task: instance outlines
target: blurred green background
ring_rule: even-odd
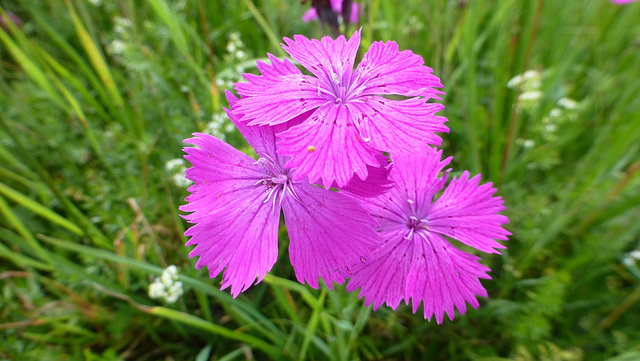
[[[332,293],[295,283],[286,251],[286,234],[281,232],[280,260],[266,279],[234,300],[203,269],[196,271],[182,235],[187,225],[176,210],[187,195],[181,141],[197,130],[209,132],[248,152],[249,148],[222,113],[224,91],[270,52],[281,57],[280,38],[299,34],[317,38],[332,32],[317,22],[303,23],[300,16],[311,6],[296,0],[146,0],[0,0],[4,26],[0,30],[0,360],[568,360],[640,360],[640,3],[618,6],[606,0],[563,1],[541,0],[496,1],[460,0],[361,1],[360,22],[343,30],[350,34],[358,25],[363,27],[361,55],[374,40],[392,40],[422,56],[445,84],[444,110],[451,132],[444,136],[444,155],[454,155],[453,170],[469,169],[495,184],[506,203],[512,237],[504,254],[482,257],[494,279],[483,282],[490,295],[478,309],[439,325],[412,314],[409,306],[373,311],[339,285]],[[178,277],[164,274],[176,286],[171,297],[148,289],[170,264],[178,266]],[[9,18],[8,11],[20,18],[19,28]]]

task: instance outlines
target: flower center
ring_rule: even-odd
[[[329,79],[325,78],[320,80],[318,87],[318,95],[326,99],[327,101],[337,105],[341,105],[349,101],[356,99],[364,89],[364,85],[359,83],[360,77],[360,72],[353,73],[349,71],[342,75],[338,75],[331,69]]]
[[[278,208],[280,207],[285,196],[286,193],[293,197],[297,202],[302,202],[296,193],[293,180],[289,176],[289,170],[285,169],[280,163],[276,162],[273,158],[268,155],[263,154],[256,162],[256,164],[265,171],[265,176],[256,183],[256,185],[262,184],[267,188],[266,190],[267,196],[263,203],[267,203],[270,199],[272,202],[272,206],[275,210],[276,204],[276,199],[278,199]]]
[[[428,224],[428,219],[420,219],[416,216],[417,212],[416,206],[413,200],[407,199],[408,204],[409,202],[409,214],[411,214],[408,219],[406,224],[408,231],[407,235],[403,237],[408,240],[412,240],[414,235],[417,233],[422,232],[429,229]],[[401,232],[406,232],[406,229]]]

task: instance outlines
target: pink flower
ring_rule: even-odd
[[[625,4],[637,1],[638,0],[609,0],[613,3],[618,4]]]
[[[430,319],[435,314],[437,322],[441,324],[445,311],[451,320],[454,316],[454,306],[463,315],[466,310],[466,302],[476,309],[479,305],[476,296],[486,297],[487,293],[479,279],[489,279],[487,272],[491,270],[477,262],[480,258],[460,250],[453,246],[445,237],[456,239],[466,245],[486,253],[499,253],[498,249],[506,248],[494,240],[506,240],[510,233],[500,226],[509,220],[498,213],[504,210],[502,197],[493,197],[495,190],[491,183],[479,185],[480,175],[470,178],[467,170],[458,178],[454,177],[438,199],[433,198],[445,186],[449,170],[439,177],[440,170],[450,162],[451,157],[441,161],[441,151],[424,155],[395,155],[393,167],[389,177],[397,185],[388,192],[376,198],[362,199],[364,205],[380,224],[378,231],[384,242],[380,248],[374,251],[373,261],[356,265],[352,270],[353,274],[347,286],[349,292],[360,288],[359,298],[365,297],[365,304],[374,304],[374,310],[386,303],[394,310],[403,299],[408,305],[411,298],[414,314],[422,301],[425,318]]]
[[[310,184],[293,180],[284,165],[288,161],[287,157],[277,154],[275,132],[287,130],[289,123],[272,127],[249,127],[237,121],[234,109],[239,101],[227,91],[227,97],[232,111],[227,113],[260,158],[256,161],[213,136],[200,133],[184,141],[197,147],[185,147],[186,159],[194,165],[186,171],[186,177],[195,182],[181,210],[192,213],[184,217],[193,225],[184,235],[191,237],[186,246],[196,245],[189,257],[199,256],[196,267],[207,266],[212,279],[225,269],[221,289],[231,286],[231,294],[235,297],[256,282],[260,282],[276,262],[278,250],[278,232],[281,208],[284,214],[290,240],[289,253],[297,279],[317,289],[319,276],[331,288],[333,282],[343,283],[350,273],[349,266],[370,258],[370,251],[382,243],[373,228],[376,222],[355,199],[338,192],[328,191]]]
[[[364,180],[368,175],[367,166],[377,167],[379,163],[374,154],[384,151],[421,153],[429,149],[429,144],[441,145],[441,138],[434,132],[448,132],[445,117],[433,115],[442,109],[443,105],[425,102],[442,94],[433,88],[442,86],[440,81],[424,63],[422,58],[408,50],[400,51],[394,41],[373,43],[354,71],[355,60],[360,41],[360,31],[356,31],[348,42],[343,35],[334,40],[326,36],[319,41],[296,35],[293,40],[285,38],[284,49],[313,75],[305,75],[287,59],[280,60],[269,54],[270,64],[258,62],[257,66],[262,75],[244,74],[249,83],[236,83],[236,89],[243,96],[236,105],[237,111],[243,114],[240,120],[251,126],[259,126],[283,124],[306,113],[310,115],[299,123],[278,134],[278,153],[290,158],[284,167],[293,168],[293,180],[299,180],[306,177],[313,183],[320,179],[327,189],[334,181],[340,187],[345,186],[355,175]],[[398,95],[405,98],[401,99],[388,97]]]
[[[357,23],[359,18],[359,5],[355,2],[351,2],[351,10],[349,18],[349,23]],[[318,14],[316,8],[313,6],[303,14],[302,19],[305,22],[309,22],[313,20],[318,20]],[[331,9],[335,14],[340,15],[342,14],[342,10],[343,0],[329,0],[330,5]]]

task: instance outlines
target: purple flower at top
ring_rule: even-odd
[[[444,312],[452,320],[454,316],[454,305],[462,315],[466,310],[466,302],[476,309],[479,305],[476,296],[486,297],[487,293],[479,280],[491,278],[485,273],[491,270],[480,264],[478,257],[457,249],[445,237],[455,239],[468,246],[487,253],[499,253],[498,249],[506,248],[495,240],[506,240],[510,233],[500,226],[509,220],[498,213],[504,210],[502,197],[492,197],[496,190],[491,183],[479,185],[480,175],[470,178],[467,170],[458,178],[454,177],[438,198],[433,196],[443,189],[448,177],[448,170],[439,176],[441,169],[450,162],[451,157],[441,161],[441,151],[423,155],[393,155],[394,162],[389,177],[397,185],[388,192],[375,198],[362,199],[364,205],[380,224],[378,231],[383,240],[383,245],[374,252],[372,261],[352,267],[353,274],[347,286],[348,292],[360,288],[359,298],[365,297],[365,304],[374,304],[374,310],[385,303],[394,310],[403,299],[408,305],[411,298],[414,314],[422,301],[425,318],[430,319],[434,314],[438,323],[442,323]]]
[[[289,170],[284,167],[288,157],[276,154],[275,133],[286,129],[290,125],[284,124],[273,127],[250,127],[238,122],[232,112],[227,111],[231,119],[260,157],[256,161],[213,136],[197,133],[185,142],[197,146],[185,148],[185,158],[193,164],[186,172],[186,177],[196,183],[189,188],[188,204],[181,206],[180,210],[193,213],[183,216],[191,223],[195,223],[184,235],[191,237],[186,246],[196,245],[189,257],[199,256],[196,267],[207,265],[211,279],[226,269],[222,281],[222,289],[231,286],[231,294],[235,297],[256,282],[260,282],[276,262],[278,250],[277,244],[280,213],[282,208],[290,239],[289,254],[297,279],[317,289],[319,276],[331,288],[333,282],[343,283],[350,273],[349,266],[368,260],[372,252],[381,242],[373,227],[377,224],[357,200],[339,192],[328,191],[310,184],[293,180]],[[227,97],[232,111],[238,100],[227,91]]]
[[[302,15],[302,20],[305,22],[309,22],[313,20],[318,20],[318,13],[315,6],[313,6]],[[355,2],[351,2],[351,9],[349,17],[349,23],[357,23],[359,18],[359,5]],[[335,14],[342,15],[342,8],[344,0],[328,0],[331,9]]]
[[[609,0],[613,3],[618,4],[625,4],[637,1],[638,0]]]
[[[443,93],[433,88],[442,86],[440,81],[424,63],[422,58],[408,50],[400,51],[394,41],[373,43],[355,69],[354,64],[360,41],[360,31],[356,31],[348,42],[343,35],[334,40],[325,36],[321,41],[296,35],[293,40],[285,38],[284,49],[312,75],[304,74],[287,59],[280,60],[268,53],[271,64],[258,62],[257,66],[262,75],[244,74],[249,83],[235,83],[237,91],[242,95],[235,108],[242,114],[240,120],[251,126],[270,126],[287,123],[309,113],[305,119],[278,134],[278,153],[290,158],[284,167],[294,168],[292,178],[297,180],[307,177],[312,184],[321,179],[324,186],[329,188],[334,182],[340,187],[345,186],[355,174],[363,180],[368,176],[367,166],[378,167],[380,162],[373,156],[381,151],[423,153],[429,148],[428,144],[441,145],[441,138],[434,132],[448,132],[445,117],[433,115],[444,107],[440,104],[425,102]]]

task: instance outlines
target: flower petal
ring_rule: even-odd
[[[279,124],[272,126],[251,126],[241,121],[242,115],[237,109],[236,105],[239,100],[227,89],[225,93],[229,104],[229,109],[224,109],[230,119],[259,156],[263,157],[267,156],[283,167],[288,158],[277,154],[276,135],[277,134],[288,129],[292,126],[299,124],[304,120],[310,116],[310,112],[304,113],[292,119],[288,122],[284,124]]]
[[[340,187],[345,186],[355,173],[362,179],[366,179],[368,174],[366,165],[379,166],[378,162],[372,154],[372,150],[362,141],[355,128],[346,120],[349,115],[346,107],[330,104],[320,108],[301,124],[279,134],[278,153],[291,157],[290,161],[285,165],[289,168],[295,168],[294,179],[298,180],[308,176],[310,183],[315,183],[320,177],[327,189],[335,182]]]
[[[195,184],[187,188],[191,194],[186,198],[187,204],[179,207],[183,211],[195,213],[184,217],[191,221],[197,221],[200,216],[206,215],[213,210],[235,200],[238,196],[254,186],[256,182],[264,177],[264,172],[253,164],[254,160],[231,146],[208,134],[194,133],[195,137],[185,140],[185,143],[194,144],[199,148],[187,147],[183,150],[188,154],[184,157],[194,166],[186,170],[185,175],[187,179],[192,180]]]
[[[410,154],[397,153],[392,156],[394,167],[390,175],[390,179],[396,183],[396,187],[400,190],[401,194],[397,197],[399,202],[405,205],[408,213],[408,205],[410,199],[415,205],[420,212],[414,216],[421,217],[425,215],[421,213],[428,212],[433,196],[443,188],[447,178],[448,172],[445,172],[440,178],[438,176],[443,168],[451,162],[452,156],[441,161],[442,150],[435,151],[433,148],[429,148],[426,153],[414,155]]]
[[[420,96],[439,99],[438,95],[443,93],[434,89],[443,87],[440,80],[432,73],[432,69],[424,65],[423,58],[409,50],[400,51],[396,42],[392,41],[384,42],[380,41],[372,43],[355,72],[359,77],[355,87],[364,84],[366,88],[361,95],[397,94],[407,96]]]
[[[491,279],[486,273],[491,270],[477,262],[480,258],[461,251],[451,245],[440,235],[429,232],[419,232],[413,240],[414,248],[410,263],[410,268],[407,276],[406,291],[406,299],[412,298],[413,313],[417,311],[421,302],[423,301],[424,317],[430,320],[434,313],[438,324],[442,323],[444,313],[446,313],[451,321],[455,316],[454,305],[462,315],[466,312],[466,302],[476,309],[479,305],[476,296],[487,297],[487,293],[478,279]]]
[[[357,51],[360,43],[361,30],[357,30],[347,42],[343,34],[334,40],[327,36],[318,41],[317,39],[309,39],[301,35],[294,35],[294,39],[284,38],[283,48],[294,59],[322,81],[328,84],[332,82],[335,75],[341,84],[348,84],[352,74]]]
[[[297,116],[318,107],[326,102],[318,94],[317,79],[303,74],[288,59],[280,60],[268,53],[271,65],[258,61],[257,66],[263,75],[243,74],[249,82],[233,84],[241,96],[236,105],[237,111],[243,115],[240,121],[249,122],[249,125],[274,125],[284,123]]]
[[[318,276],[331,288],[332,282],[343,283],[351,273],[349,266],[371,258],[371,251],[382,243],[374,230],[375,222],[360,205],[358,201],[337,192],[329,191],[304,183],[295,183],[294,188],[299,201],[292,197],[286,197],[283,204],[284,216],[290,240],[289,253],[298,280],[302,283],[306,282],[314,288],[318,288]]]
[[[498,213],[504,210],[502,197],[492,197],[497,190],[489,183],[479,186],[480,174],[469,180],[469,174],[466,170],[458,180],[454,177],[441,196],[432,206],[429,212],[429,229],[455,239],[467,245],[488,253],[500,253],[497,249],[507,248],[494,240],[506,240],[511,233],[502,228],[502,224],[508,223],[508,218]]]
[[[389,161],[388,157],[380,152],[373,154],[380,164],[378,167],[367,165],[367,177],[364,181],[358,177],[353,177],[345,187],[339,189],[359,197],[375,197],[385,193],[391,189],[394,185],[393,181],[389,180],[388,176],[391,169],[392,165]],[[334,184],[333,187],[338,188],[338,186]]]
[[[373,258],[368,262],[354,266],[353,273],[345,289],[350,292],[360,289],[359,295],[359,299],[365,298],[365,305],[368,306],[373,303],[374,310],[385,304],[394,310],[405,297],[406,290],[405,286],[413,249],[413,244],[400,237],[391,239],[373,253]]]
[[[312,7],[306,11],[302,16],[302,20],[305,22],[309,22],[313,20],[317,20],[318,18],[317,12],[315,8],[313,7]]]
[[[381,151],[421,153],[431,145],[439,146],[443,140],[435,132],[449,133],[449,129],[443,124],[448,120],[444,117],[433,115],[445,107],[436,103],[425,103],[424,98],[413,98],[400,101],[389,100],[378,96],[361,98],[361,103],[355,102],[346,104],[350,107],[355,108],[359,111],[351,111],[354,115],[354,122],[363,139],[369,139],[372,147]]]
[[[277,258],[277,234],[279,219],[279,208],[274,208],[269,202],[265,203],[267,196],[265,185],[255,185],[265,174],[254,164],[252,159],[216,138],[205,134],[196,134],[196,137],[185,141],[200,148],[185,148],[187,158],[193,165],[186,173],[187,178],[196,183],[188,189],[192,194],[187,197],[188,204],[181,207],[181,211],[194,212],[183,217],[195,224],[184,233],[190,238],[186,246],[197,245],[190,253],[190,257],[200,256],[196,264],[196,268],[207,265],[211,279],[226,269],[222,283],[222,289],[231,286],[231,294],[235,297],[254,283],[258,276],[258,283],[272,267]]]

